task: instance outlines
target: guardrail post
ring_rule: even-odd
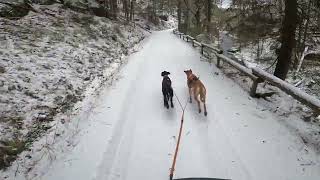
[[[217,67],[220,68],[221,68],[221,61],[220,57],[216,55],[217,61]]]
[[[179,35],[179,36],[181,40],[181,32]]]
[[[192,45],[194,48],[194,41],[196,40],[192,40]]]
[[[255,97],[256,96],[256,92],[258,84],[264,81],[260,78],[256,78],[258,79],[253,80],[252,87],[251,85],[250,91],[250,95],[251,97]]]
[[[204,46],[201,42],[201,53],[203,56],[204,52]]]
[[[187,42],[189,42],[189,36],[186,36]]]

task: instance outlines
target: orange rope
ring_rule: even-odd
[[[183,126],[184,118],[184,114],[187,104],[187,103],[183,108],[182,105],[177,95],[175,93],[175,95],[178,100],[182,110],[182,114],[181,119],[180,128],[179,132],[178,139],[176,146],[174,155],[173,160],[173,161],[170,171],[170,180],[174,179],[173,178],[176,162],[177,157],[180,144],[181,137]]]

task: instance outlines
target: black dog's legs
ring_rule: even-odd
[[[174,108],[173,101],[173,90],[171,88],[170,93],[170,97],[171,107]]]
[[[169,101],[168,103],[169,99],[169,96],[167,94],[166,99],[166,106],[168,110],[169,108]]]
[[[164,106],[168,108],[169,108],[168,99],[169,101],[169,99],[167,94],[163,94],[164,102]]]
[[[171,95],[170,99],[171,103],[171,107],[174,108],[173,101],[173,97]]]

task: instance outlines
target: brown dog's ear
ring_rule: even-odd
[[[192,73],[192,72],[191,68],[189,71]]]

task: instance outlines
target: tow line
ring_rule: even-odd
[[[182,132],[183,128],[184,117],[184,113],[188,103],[187,101],[183,107],[177,95],[174,92],[174,94],[177,99],[182,110],[182,114],[181,119],[179,132],[178,139],[176,146],[174,155],[172,165],[170,169],[170,180],[174,179],[173,178],[176,162],[177,157],[179,149],[181,137]]]
[[[182,131],[183,130],[184,116],[185,110],[187,106],[188,102],[183,106],[182,105],[177,95],[174,92],[174,94],[176,97],[182,110],[182,114],[181,119],[179,132],[178,139],[176,146],[174,155],[172,165],[170,169],[170,175],[169,173],[170,180],[173,180],[174,173],[175,169],[176,161],[178,154],[180,143]],[[229,179],[213,178],[182,178],[178,179],[175,180],[227,180]]]

